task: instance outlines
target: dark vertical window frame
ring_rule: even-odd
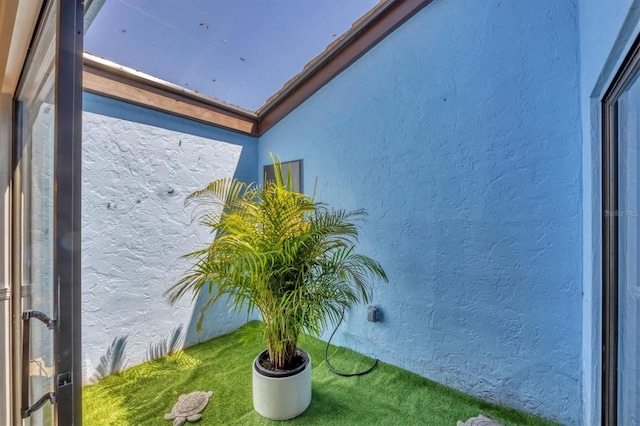
[[[82,143],[82,112],[83,22],[84,0],[59,0],[58,42],[56,100],[56,166],[54,174],[56,186],[55,199],[55,217],[54,276],[57,282],[54,293],[58,303],[58,318],[59,324],[57,340],[58,376],[56,380],[56,394],[61,402],[57,406],[57,419],[59,425],[82,425],[82,399],[81,395],[82,379],[81,344],[81,169]]]
[[[618,99],[640,71],[640,35],[636,40],[604,96],[601,104],[602,112],[602,272],[602,399],[602,410],[601,417],[603,425],[616,425],[618,410],[618,288],[618,216],[612,213],[618,210]]]
[[[11,313],[12,317],[11,336],[11,366],[12,370],[11,374],[12,380],[11,386],[13,390],[10,415],[11,425],[15,423],[21,408],[22,383],[21,370],[22,346],[21,338],[22,334],[20,317],[22,300],[21,269],[22,261],[22,247],[19,242],[21,237],[20,232],[23,214],[20,199],[22,177],[18,166],[24,151],[23,145],[17,142],[22,140],[22,116],[19,112],[21,104],[13,99],[12,120],[13,125],[11,146],[12,166],[11,196],[10,217],[11,240],[10,244],[11,250]]]
[[[617,210],[617,171],[616,104],[609,104],[605,102],[603,106],[602,193],[603,210],[602,215],[602,275],[603,279],[602,304],[602,404],[602,425],[617,425],[617,351],[618,317],[618,285],[617,278],[618,256],[617,251],[618,229],[618,221],[616,215],[608,215],[604,212]]]

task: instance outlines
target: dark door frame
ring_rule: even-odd
[[[57,187],[54,208],[55,222],[54,274],[58,283],[54,296],[58,301],[58,313],[59,325],[57,339],[58,376],[56,382],[56,395],[63,402],[57,406],[57,420],[60,425],[82,425],[82,415],[81,300],[81,206],[82,110],[83,32],[84,0],[60,0],[58,35],[59,48],[57,58],[58,79],[57,83],[56,138],[56,163],[55,180]]]
[[[601,104],[602,114],[602,249],[602,383],[602,425],[617,425],[618,398],[617,391],[618,383],[618,218],[615,213],[618,209],[618,136],[617,132],[618,110],[618,100],[640,71],[640,36],[634,43],[604,96]]]
[[[56,25],[57,43],[55,65],[55,126],[53,240],[54,263],[53,267],[54,283],[53,299],[56,303],[54,338],[54,348],[56,359],[54,385],[55,401],[54,412],[57,425],[82,425],[81,397],[82,377],[81,342],[81,179],[82,121],[82,65],[84,0],[44,0],[42,12],[53,2],[57,2]],[[14,97],[14,112],[18,111],[17,97],[24,83],[29,65],[32,61],[38,32],[44,22],[45,14],[41,12]],[[22,148],[17,144],[18,114],[14,114],[13,173],[22,155]],[[20,321],[21,306],[18,300],[13,307],[13,321]],[[14,273],[13,287],[21,286]],[[14,229],[13,233],[15,245],[17,235]]]

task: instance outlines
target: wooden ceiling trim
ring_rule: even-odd
[[[85,61],[83,76],[83,87],[86,92],[96,94],[186,118],[195,120],[253,136],[257,136],[257,116],[226,109],[226,106],[219,106],[195,96],[190,96],[160,87],[154,82],[146,82],[139,78],[135,79],[103,68],[97,68],[92,66]]]

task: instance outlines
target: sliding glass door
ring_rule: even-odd
[[[604,141],[603,148],[603,285],[603,345],[603,424],[640,425],[640,301],[640,77],[640,47],[637,43],[636,48],[629,56],[605,98],[603,112]]]
[[[640,424],[640,338],[638,334],[640,327],[640,316],[639,247],[640,238],[639,215],[639,177],[638,173],[640,158],[640,83],[636,77],[618,100],[618,213],[618,288],[618,417],[620,424]]]
[[[82,0],[52,0],[45,2],[14,99],[13,192],[13,265],[12,290],[14,317],[13,339],[15,424],[40,425],[81,425],[80,395],[81,377],[80,341],[80,212],[82,25]]]

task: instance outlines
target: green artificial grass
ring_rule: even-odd
[[[172,425],[162,417],[170,411],[180,394],[198,390],[214,392],[198,425],[270,425],[279,423],[262,418],[252,408],[251,365],[254,358],[262,349],[262,343],[239,344],[240,329],[230,334],[219,337],[156,361],[148,362],[102,380],[83,389],[83,419],[85,425]],[[464,420],[482,413],[506,425],[550,425],[554,423],[511,409],[487,403],[388,364],[380,363],[372,373],[359,377],[341,377],[330,372],[323,360],[325,342],[304,335],[299,345],[311,354],[313,387],[311,405],[300,417],[284,423],[299,425],[413,425],[455,426],[457,420]],[[371,365],[371,359],[347,349],[332,346],[329,353],[331,365],[342,371],[361,371]]]

